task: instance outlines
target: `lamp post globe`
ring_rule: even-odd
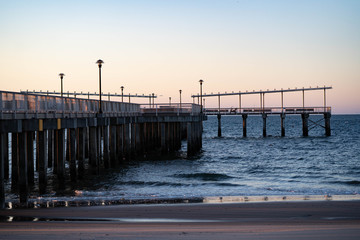
[[[123,103],[123,94],[124,86],[119,87],[121,88],[122,100]]]
[[[60,73],[59,75],[61,80],[61,97],[63,97],[63,77],[66,75],[64,73]]]
[[[104,62],[100,59],[95,63],[98,64],[99,70],[99,112],[101,115],[102,111],[102,102],[101,97],[102,93],[101,88],[101,69],[102,65]]]

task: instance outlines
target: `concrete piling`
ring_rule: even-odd
[[[63,129],[58,129],[57,131],[56,129],[57,137],[57,147],[56,145],[57,150],[56,163],[56,167],[57,171],[56,171],[58,183],[58,188],[61,190],[65,188],[65,143],[66,145],[65,138],[65,130]]]
[[[84,127],[80,127],[79,130],[79,140],[78,145],[79,151],[78,168],[78,178],[81,179],[82,179],[84,174],[85,168],[85,142],[86,128]]]

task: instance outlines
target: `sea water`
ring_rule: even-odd
[[[262,137],[262,116],[249,116],[247,120],[247,138],[242,137],[242,116],[222,116],[222,137],[217,137],[217,116],[209,116],[207,121],[203,122],[203,148],[195,157],[186,158],[186,141],[183,141],[183,146],[181,151],[174,155],[155,159],[130,162],[115,169],[104,170],[98,175],[86,175],[85,179],[67,187],[66,191],[59,192],[49,183],[48,192],[39,198],[35,188],[30,194],[30,198],[41,199],[45,201],[62,200],[87,200],[150,199],[174,198],[182,199],[221,196],[318,195],[356,195],[360,193],[360,115],[332,115],[331,120],[331,129],[332,133],[330,137],[325,137],[325,129],[318,125],[324,125],[324,120],[322,116],[310,116],[309,137],[302,137],[302,122],[300,116],[287,115],[285,121],[286,137],[281,137],[280,116],[267,116],[267,137]],[[17,196],[13,194],[8,194],[8,201],[16,200]],[[57,176],[50,176],[51,181]]]

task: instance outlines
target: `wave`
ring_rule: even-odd
[[[194,173],[192,174],[177,174],[173,176],[180,178],[193,179],[195,179],[205,181],[220,181],[229,179],[234,178],[225,174],[211,173]]]
[[[327,183],[337,184],[340,184],[354,186],[360,186],[360,181],[354,180],[350,180],[352,181],[331,181]]]

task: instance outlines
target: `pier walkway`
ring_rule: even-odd
[[[207,118],[201,112],[201,106],[192,103],[172,104],[157,104],[151,103],[142,105],[133,103],[101,101],[102,111],[99,112],[99,100],[63,97],[39,94],[0,91],[0,208],[5,208],[5,197],[4,182],[11,180],[12,192],[19,194],[21,203],[27,205],[29,190],[38,182],[39,195],[46,192],[48,181],[48,174],[49,168],[57,177],[56,182],[58,190],[65,189],[65,182],[75,182],[83,177],[84,173],[88,170],[95,174],[99,173],[101,168],[115,167],[124,162],[142,158],[149,155],[167,154],[180,149],[182,139],[187,138],[187,152],[189,156],[194,154],[202,147],[202,121]],[[90,169],[85,169],[87,165]]]
[[[332,89],[332,87],[318,87],[300,88],[275,90],[236,92],[232,91],[231,93],[217,93],[192,95],[194,104],[196,98],[201,107],[202,112],[206,115],[217,115],[218,121],[218,137],[222,137],[221,128],[221,115],[241,115],[243,123],[243,136],[247,137],[247,119],[248,115],[261,115],[263,120],[263,137],[267,136],[266,120],[268,115],[279,115],[281,120],[280,122],[281,126],[281,136],[285,136],[285,115],[301,115],[302,123],[303,136],[308,136],[309,130],[309,121],[316,126],[319,126],[325,129],[325,135],[330,137],[331,133],[330,121],[331,115],[331,107],[327,106],[326,101],[326,90]],[[323,91],[323,106],[305,106],[305,91]],[[286,107],[284,104],[284,93],[302,92],[302,107]],[[242,99],[243,95],[255,95],[259,95],[260,102],[259,107],[242,107]],[[265,104],[265,95],[272,94],[276,94],[276,93],[280,94],[281,100],[281,106],[275,107],[267,107]],[[221,98],[226,96],[238,96],[238,108],[225,108],[221,107]],[[205,108],[205,98],[209,98],[212,97],[218,97],[218,108]],[[311,121],[309,118],[310,115],[324,115],[324,126],[318,122]]]

